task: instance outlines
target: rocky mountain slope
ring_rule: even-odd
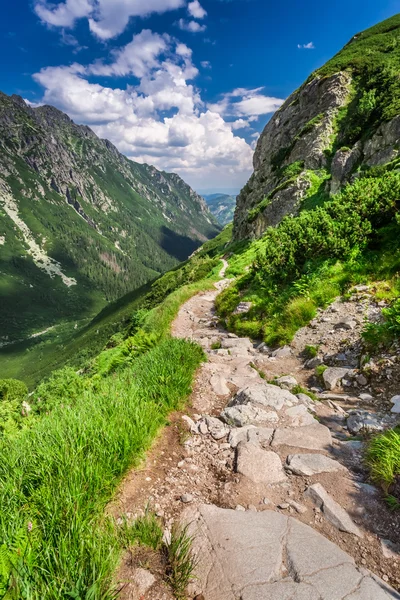
[[[127,159],[108,141],[99,139],[89,127],[75,125],[67,115],[50,106],[31,108],[19,97],[0,94],[0,259],[2,311],[0,323],[2,343],[21,338],[45,328],[62,318],[77,319],[92,315],[104,304],[141,285],[182,261],[204,241],[217,234],[219,227],[203,199],[188,186],[178,175],[161,172],[151,166],[138,164]]]
[[[218,193],[213,194],[203,195],[211,212],[217,220],[221,225],[226,225],[232,222],[234,214],[236,203],[236,196],[226,194]]]
[[[312,74],[306,82],[289,97],[265,128],[258,142],[254,157],[254,173],[238,197],[234,223],[234,239],[258,237],[270,226],[275,226],[287,215],[293,215],[322,204],[329,196],[338,192],[344,184],[355,179],[367,171],[389,163],[393,168],[397,165],[400,136],[400,81],[398,76],[400,61],[398,46],[400,26],[400,14],[389,19],[353,37],[345,47],[323,67]]]

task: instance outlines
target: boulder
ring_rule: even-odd
[[[264,407],[269,407],[279,411],[285,406],[292,406],[298,403],[297,397],[286,390],[274,385],[263,382],[259,382],[250,385],[240,390],[228,404],[228,407],[240,405],[246,405],[250,404],[257,405]]]
[[[287,417],[289,417],[292,421],[292,426],[298,426],[302,427],[305,426],[310,425],[318,422],[314,418],[308,411],[307,407],[301,403],[300,405],[296,406],[286,409],[285,413]]]
[[[312,476],[316,474],[327,472],[346,471],[346,468],[337,461],[330,458],[324,455],[318,454],[298,454],[294,455],[289,455],[287,459],[287,466],[286,468],[296,475],[305,476]]]
[[[237,448],[237,462],[236,471],[250,479],[253,483],[274,484],[284,482],[287,480],[280,458],[275,452],[264,450],[257,445],[251,442],[240,442]]]
[[[323,379],[326,390],[332,390],[336,388],[339,384],[342,379],[349,376],[353,373],[353,370],[349,368],[335,367],[328,367],[323,373]]]
[[[316,483],[308,488],[305,494],[312,499],[316,506],[321,509],[329,522],[341,531],[352,534],[358,537],[362,538],[363,534],[360,529],[356,526],[347,513],[328,493],[320,483]]]
[[[210,380],[210,384],[213,390],[216,395],[224,396],[230,394],[230,390],[228,386],[227,385],[227,380],[221,375],[216,374],[212,376]]]
[[[310,359],[306,361],[305,366],[305,368],[310,369],[314,369],[318,366],[323,364],[323,359],[320,357],[316,356],[316,357]]]
[[[355,434],[359,433],[362,429],[369,431],[382,431],[384,428],[380,419],[374,414],[367,411],[360,410],[356,410],[351,412],[350,416],[347,419],[347,428],[350,433]]]

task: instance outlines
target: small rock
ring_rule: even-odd
[[[206,416],[205,419],[210,435],[216,440],[220,440],[226,437],[229,433],[229,429],[223,422],[218,419],[214,417]]]
[[[285,346],[283,347],[278,349],[272,352],[272,357],[279,358],[286,358],[292,355],[292,351],[290,347],[289,346]]]
[[[252,306],[252,302],[240,302],[232,314],[234,315],[241,314],[245,314],[249,312],[251,310]]]
[[[194,499],[193,495],[188,493],[187,494],[183,494],[181,497],[181,501],[186,504],[189,503],[191,503]]]
[[[186,424],[190,432],[195,433],[197,433],[197,426],[195,422],[188,416],[183,414],[182,419]]]
[[[248,432],[252,429],[256,429],[254,425],[249,425],[242,427],[238,428],[234,428],[230,430],[228,441],[231,447],[232,448],[236,448],[239,443],[243,441],[248,441]]]
[[[147,592],[152,586],[155,583],[156,579],[148,570],[141,568],[137,568],[134,572],[133,577],[135,585],[137,589],[137,593],[141,596],[147,593]]]
[[[307,510],[307,507],[293,500],[291,500],[290,502],[289,500],[289,505],[296,510],[296,512],[300,514],[304,514]]]
[[[275,380],[278,385],[284,389],[288,389],[290,390],[294,387],[298,385],[298,383],[296,379],[292,376],[283,376]]]
[[[356,382],[361,386],[366,386],[368,383],[368,381],[366,377],[362,374],[361,374],[356,377]]]
[[[246,512],[246,508],[245,507],[241,505],[237,505],[235,508],[236,511],[245,512]]]
[[[316,356],[316,357],[309,359],[305,364],[305,368],[309,369],[313,369],[317,367],[318,366],[323,364],[323,359],[320,357]]]
[[[283,510],[288,509],[290,505],[288,504],[290,503],[280,503],[282,504],[278,504],[278,508]]]
[[[200,433],[204,435],[208,434],[208,427],[205,421],[203,419],[198,425],[198,429],[199,433]]]
[[[359,393],[359,398],[364,402],[370,402],[374,400],[373,396],[371,394],[365,393],[361,393],[360,395]]]
[[[381,546],[382,552],[385,558],[396,560],[400,560],[400,545],[394,543],[390,540],[386,539],[381,539]]]
[[[357,324],[357,322],[351,317],[345,317],[335,324],[335,329],[337,329],[352,330],[356,328]]]

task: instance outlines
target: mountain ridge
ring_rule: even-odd
[[[3,342],[20,339],[56,323],[60,318],[70,320],[91,317],[106,303],[146,283],[185,259],[203,242],[217,234],[220,228],[208,210],[205,201],[177,175],[159,171],[153,166],[136,163],[124,156],[107,140],[101,140],[88,126],[75,124],[68,116],[52,106],[29,107],[21,97],[0,94],[0,209],[2,217],[0,227],[0,292],[5,308],[1,320]]]

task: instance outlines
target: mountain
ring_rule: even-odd
[[[398,45],[400,37],[400,14],[389,19],[353,37],[339,53],[309,77],[307,81],[287,99],[266,126],[258,142],[254,157],[254,173],[238,197],[234,223],[234,239],[258,237],[270,226],[276,226],[285,215],[296,215],[303,209],[309,209],[322,204],[346,184],[369,170],[397,160],[400,137],[400,54]]]
[[[236,196],[226,194],[218,193],[213,194],[209,194],[203,195],[211,212],[217,220],[221,225],[225,225],[233,221],[234,212],[236,204]]]
[[[76,125],[68,116],[51,106],[30,107],[19,97],[0,94],[0,295],[2,307],[0,321],[1,343],[23,339],[62,320],[83,319],[93,315],[106,303],[143,284],[187,258],[201,243],[217,234],[220,228],[208,209],[204,200],[177,175],[161,172],[149,165],[136,163],[123,156],[109,141],[99,139],[89,127]]]

